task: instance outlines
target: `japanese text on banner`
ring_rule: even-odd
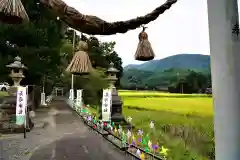
[[[16,110],[16,124],[19,124],[20,125],[24,123],[25,116],[26,114],[27,98],[27,87],[18,87],[17,91],[17,95]]]
[[[78,90],[77,91],[77,96],[76,103],[78,107],[81,106],[82,102],[82,91],[84,90],[80,89]]]
[[[25,113],[27,102],[26,91],[26,87],[18,87],[17,94],[17,98],[16,109],[16,113],[17,117],[18,115],[22,116],[20,115],[24,115],[27,113]]]
[[[82,101],[82,89],[78,89],[80,90],[77,90],[77,101]]]
[[[112,90],[107,89],[105,90],[103,90],[103,94],[102,105],[102,120],[105,121],[110,121],[111,112],[110,108],[111,109],[112,98],[111,91]]]

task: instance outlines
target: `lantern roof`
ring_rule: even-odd
[[[6,67],[16,69],[27,69],[27,67],[23,64],[21,62],[21,58],[18,56],[14,58],[14,62],[8,65],[6,65]]]
[[[114,63],[111,62],[110,65],[109,69],[106,71],[109,73],[118,73],[120,71],[118,70],[114,67]]]

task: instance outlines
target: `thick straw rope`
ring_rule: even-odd
[[[85,15],[79,12],[75,9],[69,6],[61,0],[40,0],[41,2],[54,11],[60,16],[62,20],[72,28],[73,28],[81,32],[92,35],[110,35],[118,33],[126,33],[127,31],[135,29],[139,27],[144,24],[146,24],[157,19],[159,15],[163,13],[168,9],[175,3],[178,1],[176,0],[168,0],[162,5],[158,7],[150,13],[144,16],[138,17],[137,18],[126,21],[110,22],[108,22],[99,18],[95,16],[87,15]]]

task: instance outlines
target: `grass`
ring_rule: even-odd
[[[125,116],[131,116],[133,123],[137,129],[142,129],[146,133],[151,133],[151,138],[154,144],[157,140],[161,146],[162,145],[168,148],[169,150],[168,160],[214,160],[214,145],[213,122],[213,109],[212,105],[213,101],[211,97],[201,94],[175,94],[147,91],[119,91],[119,94],[124,103],[123,110]],[[153,133],[150,129],[149,124],[152,119],[155,123],[155,129]]]
[[[203,160],[208,159],[207,157],[211,156],[213,147],[213,140],[212,142],[213,133],[212,118],[210,117],[204,118],[192,116],[193,117],[180,114],[173,113],[161,111],[144,111],[133,109],[124,108],[124,116],[130,116],[134,119],[132,121],[135,126],[144,130],[145,133],[151,133],[149,126],[150,121],[154,119],[155,125],[155,132],[151,139],[159,140],[159,144],[160,144],[166,147],[170,150],[169,159],[176,160],[181,160],[179,159],[185,160],[192,159]]]
[[[139,92],[125,91],[120,91],[119,93],[124,103],[124,107],[123,111],[125,116],[130,116],[133,118],[133,122],[137,128],[142,128],[145,133],[150,131],[149,124],[152,119],[155,123],[155,132],[153,137],[159,140],[159,143],[165,146],[170,150],[168,159],[175,160],[187,160],[198,159],[196,160],[214,159],[214,145],[213,122],[213,109],[212,105],[213,101],[212,98],[202,94],[194,94],[190,95],[180,94],[175,94],[155,92],[149,92],[143,91]]]
[[[7,96],[8,94],[9,93],[0,91],[0,97]]]

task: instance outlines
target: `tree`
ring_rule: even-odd
[[[210,72],[206,71],[199,72],[191,70],[185,69],[181,69],[172,68],[162,71],[154,71],[156,72],[145,71],[137,69],[131,69],[125,70],[122,78],[121,79],[121,87],[125,89],[136,89],[136,87],[140,89],[145,89],[147,85],[147,89],[154,89],[161,90],[165,91],[168,88],[170,92],[179,93],[197,93],[200,91],[204,91],[204,89],[211,86],[211,76]]]
[[[87,42],[88,44],[88,51],[87,51],[94,69],[94,71],[88,75],[81,76],[75,75],[74,78],[74,88],[81,89],[83,89],[83,98],[85,103],[95,105],[99,104],[100,100],[102,96],[102,89],[107,88],[108,84],[107,78],[106,71],[108,68],[110,62],[114,63],[116,68],[120,70],[119,75],[117,76],[121,76],[122,72],[122,65],[121,67],[122,62],[120,57],[118,57],[118,55],[114,50],[114,48],[115,42],[101,42],[95,37],[88,37],[84,35],[78,36],[80,35],[76,35],[76,39],[78,39],[78,41],[74,42],[77,44],[80,39]],[[64,42],[65,42],[61,49],[62,61],[62,68],[66,68],[68,64],[69,64],[71,60],[73,55],[72,48],[70,47],[72,42],[71,43],[72,38],[71,34],[68,34],[65,38]],[[65,73],[63,77],[62,85],[66,87],[70,88],[71,81],[71,77],[69,73]]]
[[[111,42],[107,43],[103,43],[103,49],[104,47],[106,54],[107,52],[106,57],[106,58],[108,62],[109,65],[111,62],[114,63],[114,67],[118,70],[117,77],[118,79],[116,83],[115,82],[116,87],[120,87],[120,80],[122,76],[123,73],[122,60],[118,55],[116,51],[114,51],[114,48],[116,43],[114,42]]]
[[[47,83],[48,82],[52,82],[54,85],[54,81],[60,76],[61,72],[59,68],[61,58],[59,54],[59,50],[62,44],[62,39],[66,30],[66,26],[62,22],[57,20],[55,15],[46,8],[30,0],[24,1],[24,5],[28,13],[31,20],[28,24],[12,25],[6,25],[2,24],[0,27],[0,44],[1,52],[0,50],[1,64],[0,73],[5,80],[9,72],[5,66],[7,64],[12,63],[15,56],[20,56],[23,62],[28,68],[25,74],[26,78],[23,80],[23,84],[33,84],[37,85],[41,84],[44,77],[48,79]]]

